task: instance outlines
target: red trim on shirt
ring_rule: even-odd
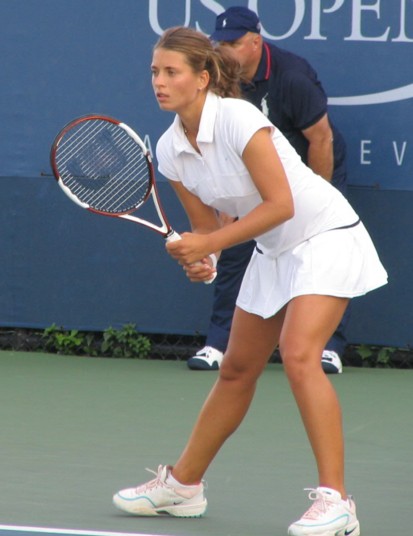
[[[265,80],[268,80],[270,76],[271,70],[271,54],[270,49],[268,44],[264,42],[263,45],[266,51],[266,60],[267,60],[265,76]]]

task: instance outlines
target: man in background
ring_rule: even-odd
[[[327,97],[315,71],[305,59],[264,41],[260,33],[261,25],[258,16],[248,8],[235,6],[229,8],[217,17],[215,30],[210,39],[227,47],[241,65],[244,80],[242,88],[244,98],[257,106],[286,137],[305,163],[315,172],[331,183],[345,195],[346,185],[345,143],[341,135],[328,118]],[[255,245],[253,240],[223,251],[218,263],[214,294],[213,309],[206,339],[206,345],[187,361],[188,367],[194,370],[218,370],[227,345],[236,300],[243,276]],[[320,357],[323,369],[327,373],[342,373],[341,359],[346,345],[345,331],[349,314],[347,310],[340,324]],[[223,224],[227,216],[222,213]]]

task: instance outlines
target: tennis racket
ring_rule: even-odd
[[[162,208],[156,185],[153,165],[151,155],[141,138],[127,125],[111,117],[99,115],[88,115],[76,119],[67,124],[58,134],[53,143],[50,157],[53,173],[61,188],[71,200],[83,208],[94,213],[128,220],[146,227],[160,234],[167,241],[175,241],[181,239],[180,235],[172,229]],[[151,197],[159,219],[159,224],[131,215],[150,198]],[[207,283],[213,282],[215,275]]]

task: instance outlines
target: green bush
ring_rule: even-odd
[[[101,351],[104,356],[132,358],[143,358],[147,357],[151,349],[151,345],[150,340],[146,337],[138,334],[133,324],[127,324],[120,330],[116,330],[111,327],[103,332],[103,341],[101,345]]]
[[[390,366],[391,359],[391,355],[395,352],[396,348],[387,347],[383,347],[379,349],[375,347],[365,345],[361,345],[356,348],[357,352],[361,358],[363,366],[371,366],[375,367],[380,366],[386,368]]]
[[[88,332],[82,333],[77,330],[72,330],[68,331],[53,325],[45,329],[42,335],[45,350],[49,352],[65,355],[86,355],[94,357],[98,356],[122,358],[135,358],[142,359],[148,357],[151,350],[151,342],[148,337],[138,333],[134,324],[126,324],[120,329],[115,329],[110,327],[102,333],[94,333]]]

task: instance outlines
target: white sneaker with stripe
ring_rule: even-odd
[[[204,495],[204,487],[203,483],[192,486],[179,486],[167,484],[167,480],[172,468],[168,466],[159,465],[157,473],[152,471],[156,476],[156,478],[135,488],[129,488],[120,491],[113,496],[113,504],[119,509],[130,514],[141,516],[156,516],[164,514],[168,514],[175,517],[200,517],[205,513],[207,506],[207,501]]]
[[[313,502],[312,506],[306,511],[302,518],[291,524],[288,530],[288,536],[360,536],[360,526],[356,516],[356,507],[353,499],[350,495],[346,500],[342,500],[340,493],[332,489],[324,487],[319,487],[315,489],[309,489],[309,497]]]

